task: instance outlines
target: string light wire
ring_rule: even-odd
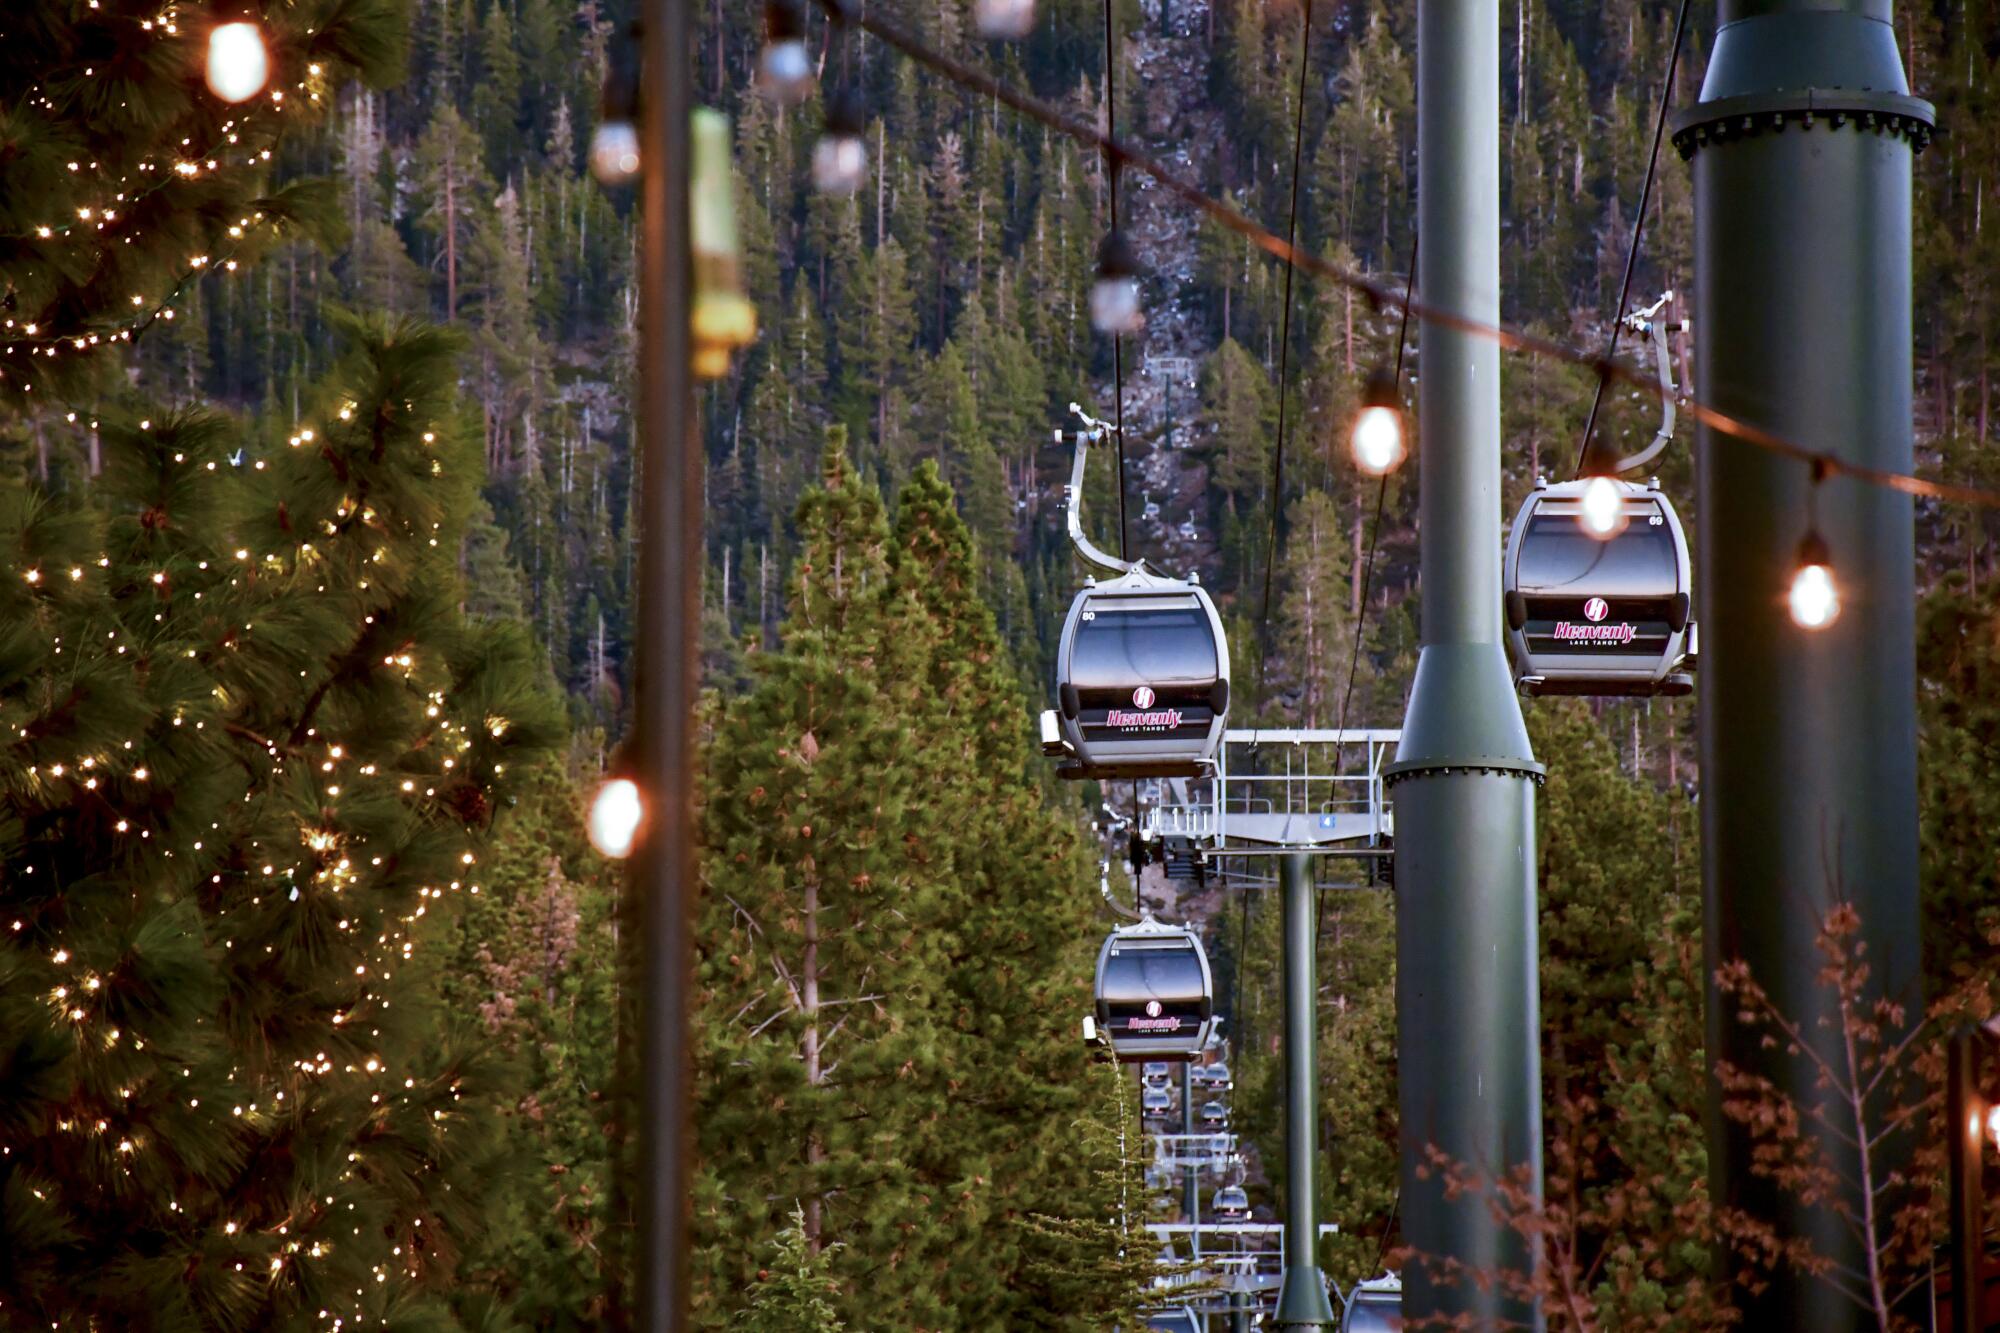
[[[847,13],[849,21],[901,53],[949,79],[1152,177],[1163,189],[1282,262],[1358,293],[1375,308],[1391,307],[1428,324],[1491,340],[1504,350],[1583,367],[1659,401],[1663,393],[1655,379],[1632,366],[1505,323],[1488,323],[1399,294],[1393,287],[1303,251],[1176,173],[1150,154],[976,68],[937,51],[895,23],[848,5],[847,0],[816,0],[822,7]],[[1745,444],[1802,463],[1822,462],[1828,472],[1908,495],[2000,511],[2000,491],[1938,481],[1852,462],[1810,447],[1690,396],[1679,400],[1679,408],[1702,425]]]

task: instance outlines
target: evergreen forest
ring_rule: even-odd
[[[635,0],[296,0],[248,5],[270,41],[271,89],[238,106],[203,87],[206,0],[11,0],[0,15],[0,425],[0,1328],[562,1330],[618,1326],[626,1202],[621,870],[585,837],[585,809],[631,724],[636,596],[637,191],[589,172],[602,84],[630,40]],[[696,4],[696,97],[729,117],[734,212],[758,335],[699,396],[704,453],[691,1325],[706,1330],[1138,1329],[1170,1265],[1146,1238],[1138,1083],[1078,1039],[1112,899],[1202,924],[1226,1027],[1252,1215],[1282,1216],[1281,948],[1275,899],[1127,857],[1133,783],[1060,783],[1035,746],[1063,619],[1086,571],[1063,529],[1074,405],[1125,424],[1122,447],[1093,449],[1083,495],[1089,532],[1211,591],[1236,664],[1232,726],[1397,727],[1419,646],[1416,479],[1359,476],[1345,442],[1372,371],[1424,372],[1417,335],[1349,289],[1297,276],[1131,172],[810,12],[805,43],[822,82],[859,92],[868,172],[851,196],[813,189],[822,100],[784,108],[756,92],[763,4]],[[1598,1320],[1571,1328],[1705,1330],[1730,1324],[1705,1275],[1701,890],[1694,700],[1524,700],[1537,759],[1542,1074],[1552,1179]],[[1022,41],[980,38],[967,0],[873,0],[931,47],[1133,141],[1263,225],[1311,252],[1402,290],[1415,246],[1415,0],[1042,0]],[[1692,184],[1670,144],[1640,215],[1660,100],[1694,101],[1716,16],[1692,0],[1679,55],[1671,0],[1502,0],[1502,273],[1507,321],[1595,354],[1613,327],[1638,226],[1633,306],[1692,284]],[[1938,105],[1939,134],[1916,162],[1916,432],[1921,470],[1973,486],[2000,485],[2000,227],[1999,13],[1942,0],[1896,9],[1911,87]],[[1928,992],[1979,1018],[2000,1009],[1990,945],[2000,926],[2000,552],[1984,509],[1917,504],[1924,963]],[[1360,868],[1327,872],[1317,913],[1320,1263],[1343,1290],[1394,1261],[1399,1237],[1394,895]],[[1597,379],[1578,365],[1509,354],[1503,376],[1504,507],[1575,467]],[[1093,330],[1088,297],[1114,203],[1142,264],[1146,327],[1120,344]],[[1596,429],[1636,449],[1658,426],[1658,404],[1613,382]],[[1700,526],[1688,430],[1657,466],[1692,532]],[[1683,385],[1698,328],[1669,345]]]

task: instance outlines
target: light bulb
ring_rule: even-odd
[[[1374,406],[1364,408],[1357,417],[1352,435],[1352,448],[1357,467],[1367,475],[1382,476],[1395,470],[1406,456],[1400,420],[1393,408]]]
[[[811,61],[803,42],[794,38],[768,44],[764,49],[760,62],[759,85],[763,92],[774,101],[790,106],[800,104],[811,90]]]
[[[844,196],[853,194],[863,182],[868,164],[868,153],[863,137],[864,125],[860,101],[852,88],[843,88],[829,97],[824,132],[815,145],[812,161],[812,177],[816,188],[825,193]]]
[[[1799,560],[1788,594],[1790,614],[1797,625],[1808,630],[1822,629],[1833,623],[1840,613],[1839,593],[1824,540],[1812,531],[1801,544]]]
[[[810,91],[812,80],[812,64],[805,45],[805,13],[803,0],[767,0],[765,11],[765,43],[759,61],[758,84],[763,94],[782,105],[791,106],[801,103]]]
[[[600,854],[613,859],[624,859],[632,851],[644,811],[643,799],[636,783],[626,777],[612,777],[602,783],[593,799],[587,822],[588,836],[593,846]]]
[[[611,120],[600,122],[593,131],[589,149],[589,158],[592,172],[600,182],[606,185],[618,185],[629,181],[638,171],[640,164],[639,143],[635,128],[629,121]]]
[[[1579,522],[1587,534],[1601,540],[1614,536],[1626,526],[1622,489],[1612,477],[1600,475],[1589,478],[1582,492],[1579,504]]]
[[[862,182],[868,165],[867,148],[860,137],[848,135],[828,135],[820,138],[815,146],[812,162],[812,177],[816,188],[825,193],[842,196],[854,194]]]
[[[1100,332],[1115,334],[1134,333],[1144,326],[1144,318],[1139,281],[1140,269],[1136,256],[1122,232],[1113,231],[1107,235],[1099,249],[1097,277],[1090,294],[1089,302],[1093,326]]]
[[[1987,1111],[1985,1118],[1986,1128],[1988,1136],[1993,1139],[1996,1145],[2000,1145],[2000,1106],[1995,1106]]]
[[[1407,456],[1400,405],[1400,395],[1395,373],[1385,368],[1379,368],[1370,374],[1350,437],[1350,447],[1358,469],[1367,475],[1384,476],[1398,468]]]
[[[266,49],[258,25],[248,21],[222,23],[211,31],[206,62],[206,81],[212,92],[224,101],[235,103],[254,97],[263,89],[268,79],[269,65]]]
[[[980,35],[992,39],[1018,39],[1026,36],[1032,29],[1035,18],[1034,0],[975,0],[975,25]]]
[[[1090,309],[1093,326],[1101,332],[1116,334],[1136,333],[1144,324],[1138,281],[1130,276],[1101,277],[1094,283],[1090,297]]]

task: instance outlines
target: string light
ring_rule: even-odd
[[[804,43],[806,16],[803,0],[767,0],[765,8],[766,42],[759,61],[758,84],[763,94],[785,107],[801,104],[809,92],[812,81],[812,64]]]
[[[1799,546],[1787,599],[1792,620],[1802,628],[1814,631],[1826,628],[1838,618],[1841,607],[1838,586],[1833,572],[1830,548],[1818,529],[1817,505],[1819,490],[1830,470],[1824,460],[1814,459],[1807,496],[1807,531]]]
[[[1579,524],[1588,535],[1599,540],[1608,540],[1623,530],[1627,524],[1622,483],[1607,475],[1599,474],[1589,477],[1579,498],[1578,511]]]
[[[206,66],[206,80],[211,91],[224,101],[235,103],[246,101],[263,90],[269,78],[269,61],[262,35],[257,25],[248,21],[233,21],[217,25],[210,34]]]
[[[587,821],[588,836],[593,846],[600,854],[612,859],[624,859],[632,851],[644,813],[644,803],[639,787],[629,777],[613,776],[601,783],[593,799]]]
[[[1000,40],[1011,40],[1026,37],[1032,29],[1035,21],[1035,0],[976,0],[974,11],[976,30],[985,38]]]
[[[1135,333],[1143,327],[1144,319],[1140,289],[1142,270],[1135,252],[1122,231],[1109,232],[1099,247],[1097,273],[1089,298],[1092,323],[1099,332],[1113,334]]]
[[[630,181],[638,172],[641,160],[638,136],[634,124],[638,106],[638,45],[635,25],[628,28],[622,41],[615,43],[607,54],[606,78],[600,97],[600,121],[593,131],[588,151],[591,171],[602,184],[613,187]]]
[[[1408,455],[1399,390],[1393,372],[1379,367],[1369,376],[1351,434],[1350,445],[1357,468],[1369,476],[1384,476],[1398,469]]]
[[[1832,569],[1830,551],[1823,537],[1815,530],[1810,530],[1799,545],[1796,566],[1788,594],[1790,614],[1795,624],[1810,631],[1824,629],[1837,619],[1841,608],[1838,588]]]
[[[830,195],[844,196],[853,194],[863,182],[868,164],[868,155],[864,137],[865,125],[861,97],[851,85],[844,85],[827,97],[825,129],[815,145],[812,161],[812,177],[816,188]]]

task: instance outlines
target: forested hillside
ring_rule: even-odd
[[[1051,646],[1081,571],[1060,528],[1068,403],[1115,411],[1112,344],[1091,329],[1086,297],[1113,187],[1095,156],[810,15],[809,50],[865,103],[870,175],[852,198],[815,194],[809,164],[822,104],[781,111],[752,91],[762,5],[716,0],[699,10],[699,95],[732,117],[738,221],[760,336],[701,400],[707,454],[700,1184],[695,1268],[701,1326],[775,1327],[814,1302],[852,1328],[957,1328],[955,1310],[999,1311],[993,1327],[1098,1328],[1131,1316],[1137,1271],[1108,1212],[1134,1171],[1119,1147],[1129,1097],[1070,1041],[1101,919],[1083,804],[1131,794],[1058,789],[1031,754]],[[328,419],[357,364],[427,322],[445,326],[425,394],[464,494],[449,561],[421,565],[445,646],[499,643],[524,758],[461,811],[483,872],[370,911],[425,942],[402,982],[436,1030],[404,1035],[416,1119],[465,1085],[467,1131],[435,1168],[480,1201],[428,1216],[453,1239],[394,1271],[464,1326],[586,1327],[605,1316],[617,877],[580,838],[578,804],[627,724],[633,582],[634,197],[584,169],[604,68],[634,8],[611,0],[370,0],[350,6],[401,70],[328,78],[321,113],[275,137],[259,188],[318,179],[295,226],[197,275],[82,402],[13,393],[0,414],[9,567],[44,549],[68,563],[161,454],[137,422],[228,420],[200,440],[210,466],[274,457]],[[1283,350],[1282,270],[1127,171],[1115,187],[1144,261],[1148,326],[1123,347],[1128,475],[1093,455],[1089,523],[1110,544],[1123,483],[1132,549],[1216,592],[1240,667],[1234,719],[1291,725],[1397,725],[1417,646],[1414,468],[1377,490],[1348,463],[1344,433],[1370,370],[1396,360],[1397,322],[1346,291],[1300,279]],[[1135,139],[1269,227],[1284,232],[1304,65],[1299,240],[1313,251],[1400,284],[1414,248],[1414,3],[1315,5],[1269,0],[1114,0],[1117,105],[1106,106],[1102,9],[1045,0],[1025,42],[986,44],[961,0],[879,5],[939,48]],[[1699,877],[1690,702],[1532,703],[1534,746],[1552,775],[1541,805],[1544,1073],[1551,1104],[1614,1108],[1600,1169],[1700,1192]],[[1667,0],[1504,4],[1502,280],[1507,319],[1595,351],[1614,318],[1675,22]],[[2000,182],[2000,19],[1975,5],[1901,8],[1912,89],[1939,103],[1940,135],[1917,163],[1918,446],[1924,467],[1972,484],[2000,482],[1993,444],[2000,238],[1983,227]],[[1920,507],[1928,945],[1935,981],[1963,974],[1982,946],[1999,874],[1980,835],[2000,813],[2000,674],[1991,543],[1979,511]],[[1394,898],[1353,888],[1322,906],[1322,1193],[1331,1277],[1363,1277],[1395,1233]],[[1276,913],[1232,898],[1213,926],[1221,991],[1235,990],[1239,1127],[1270,1149],[1278,1129]],[[1594,384],[1578,369],[1510,356],[1504,370],[1507,500],[1574,465]],[[1684,164],[1664,145],[1631,295],[1638,304],[1690,282],[1691,196]],[[59,1309],[85,1228],[54,1221],[10,1236],[37,1254],[40,1310]],[[8,793],[40,816],[55,798],[29,768],[106,741],[59,730],[22,743]],[[35,908],[5,963],[47,990],[70,945]],[[1676,1308],[1702,1257],[1692,1245],[1643,1277],[1630,1309]],[[1714,7],[1694,4],[1672,98],[1694,99]],[[246,816],[214,873],[246,885],[270,830]],[[40,1003],[0,1014],[0,1038],[48,1060]],[[1656,412],[1613,391],[1599,430],[1642,440]],[[51,825],[0,820],[10,870],[40,855]],[[8,281],[33,268],[31,210],[15,190]],[[367,1180],[352,1191],[406,1239],[417,1211]],[[1686,439],[1658,467],[1696,526]],[[98,1105],[139,1063],[75,1075]],[[287,1201],[270,1197],[241,1220],[275,1238]],[[202,1247],[224,1220],[220,1183],[199,1205]],[[218,943],[229,896],[187,907]],[[94,515],[47,536],[42,505]],[[363,1133],[358,1101],[317,1150]],[[296,554],[299,534],[261,518],[258,534]],[[192,1253],[178,1208],[151,1221]],[[339,1271],[390,1264],[388,1239]],[[219,1106],[237,1072],[208,1068]]]

